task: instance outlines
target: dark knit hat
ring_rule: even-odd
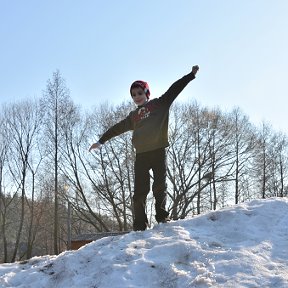
[[[150,91],[149,86],[147,82],[140,80],[136,80],[138,81],[134,81],[131,86],[130,89],[130,95],[131,93],[133,88],[138,87],[142,88],[144,90],[144,94],[145,93],[147,98],[149,99],[150,93]]]

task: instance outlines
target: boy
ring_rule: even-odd
[[[132,143],[136,150],[136,159],[134,167],[135,179],[134,187],[133,204],[134,213],[133,226],[134,231],[147,229],[148,223],[148,219],[145,211],[146,199],[150,189],[150,177],[149,170],[152,169],[154,178],[152,189],[155,200],[156,222],[163,223],[169,221],[169,214],[166,210],[167,187],[166,180],[166,153],[165,148],[169,146],[168,139],[168,131],[169,109],[172,103],[190,81],[194,79],[199,67],[195,65],[190,73],[178,80],[160,97],[149,101],[150,91],[148,83],[140,80],[133,82],[130,88],[130,94],[137,108],[133,111],[123,120],[113,126],[104,133],[97,143],[92,144],[89,150],[100,148],[106,141],[127,131],[133,130]]]

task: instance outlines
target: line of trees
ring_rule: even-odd
[[[27,259],[35,255],[56,254],[66,249],[70,232],[74,235],[100,231],[121,231],[131,229],[133,214],[131,203],[133,192],[133,165],[135,157],[131,141],[131,133],[126,133],[106,143],[99,151],[88,153],[89,146],[109,127],[125,117],[134,107],[131,102],[124,102],[116,107],[101,103],[90,111],[84,111],[72,101],[69,90],[61,73],[57,70],[49,80],[41,98],[3,105],[0,114],[0,262],[13,262],[20,259]],[[263,122],[261,127],[255,127],[244,113],[237,108],[227,114],[220,110],[201,107],[195,102],[182,104],[175,103],[171,110],[169,131],[170,135],[170,146],[167,150],[168,160],[168,203],[171,216],[175,220],[256,198],[281,197],[287,196],[288,192],[287,178],[288,174],[288,145],[287,136],[280,132],[275,132],[269,124]],[[154,204],[152,194],[148,200],[148,213],[153,223]]]

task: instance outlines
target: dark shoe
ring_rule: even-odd
[[[137,223],[134,223],[133,226],[133,231],[145,231],[147,229],[148,225],[148,223],[141,224]]]
[[[166,223],[170,221],[169,214],[168,212],[163,209],[161,210],[156,212],[155,218],[158,223]]]
[[[161,223],[166,223],[171,221],[172,220],[168,217],[166,217],[162,219],[158,221],[157,220],[158,224]]]

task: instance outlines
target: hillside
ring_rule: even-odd
[[[133,232],[123,235],[104,238],[89,244],[76,251],[68,251],[56,256],[35,257],[24,263],[0,264],[0,287],[26,287],[49,288],[96,287],[100,288],[141,287],[214,287],[262,287],[288,287],[288,198],[274,198],[265,200],[255,200],[192,218],[158,225],[151,229],[144,232]]]

